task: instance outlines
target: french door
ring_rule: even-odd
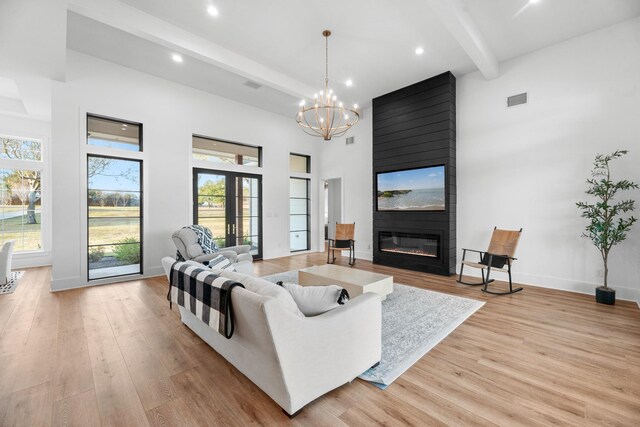
[[[260,175],[194,168],[193,173],[193,222],[210,228],[214,238],[220,248],[238,245],[251,245],[251,255],[258,259],[262,259],[262,184]]]

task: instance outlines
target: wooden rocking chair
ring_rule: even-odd
[[[336,260],[335,251],[336,249],[341,250],[349,249],[349,264],[352,268],[356,261],[355,254],[355,242],[354,238],[355,230],[355,223],[351,224],[342,224],[336,223],[335,235],[335,239],[328,239],[327,263],[333,264]],[[332,260],[330,262],[330,252],[332,256]]]
[[[499,295],[511,294],[523,290],[522,286],[513,290],[511,270],[513,263],[516,259],[514,256],[522,230],[502,230],[495,227],[492,236],[489,246],[486,252],[469,249],[463,249],[463,255],[461,268],[457,282],[462,284],[474,286],[484,285],[483,292]],[[490,278],[490,273],[495,270],[507,273],[509,278],[509,291],[505,292],[497,292],[488,290],[488,284],[495,280]],[[478,283],[469,283],[462,280],[464,265],[481,269],[482,278],[482,282]],[[475,252],[479,254],[479,262],[470,261],[465,259],[467,251],[471,252]],[[485,278],[485,269],[487,270]]]

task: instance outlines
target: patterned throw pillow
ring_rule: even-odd
[[[207,266],[207,267],[213,270],[236,271],[233,265],[230,260],[221,254],[203,264]]]
[[[204,254],[209,254],[214,253],[220,251],[214,239],[213,238],[211,230],[209,228],[199,225],[191,225],[186,228],[189,228],[195,232],[198,238],[198,244],[202,247]]]

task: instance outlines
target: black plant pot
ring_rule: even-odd
[[[596,301],[602,304],[615,305],[615,290],[610,288],[598,287],[596,289]]]

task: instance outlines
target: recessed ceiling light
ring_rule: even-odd
[[[181,55],[175,53],[171,55],[172,60],[177,63],[182,63],[183,61],[183,59]]]
[[[415,54],[418,55],[420,55],[424,53],[424,49],[421,47],[417,47],[415,50]]]
[[[351,87],[353,85],[353,81],[350,79],[348,79],[345,83],[345,84],[347,87]]]
[[[210,4],[207,8],[207,11],[209,15],[213,16],[217,16],[219,15],[219,11],[218,10],[215,6],[211,5]]]

